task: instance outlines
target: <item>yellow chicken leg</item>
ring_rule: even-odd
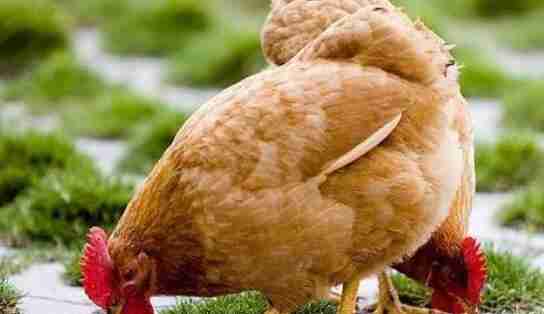
[[[277,310],[274,308],[272,307],[268,309],[264,314],[284,314],[282,313],[281,313]]]
[[[358,291],[360,283],[361,277],[359,274],[354,275],[349,281],[344,283],[339,308],[337,312],[339,314],[353,314],[355,311]]]
[[[393,285],[391,278],[387,272],[384,272],[379,275],[379,299],[377,305],[375,305],[376,311],[375,309],[374,314],[448,314],[441,311],[431,309],[415,307],[401,304],[397,293]]]

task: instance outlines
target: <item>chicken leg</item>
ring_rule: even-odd
[[[263,314],[288,314],[286,313],[281,313],[276,309],[272,307],[271,307]]]
[[[448,314],[441,311],[431,309],[415,307],[401,304],[399,297],[394,287],[391,279],[388,273],[385,271],[379,275],[379,298],[378,302],[374,307],[376,308],[373,314]]]
[[[339,314],[352,314],[355,312],[357,296],[361,278],[361,274],[357,274],[352,277],[349,281],[344,283],[340,303],[339,308],[337,312]]]

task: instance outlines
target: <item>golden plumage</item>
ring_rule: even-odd
[[[312,299],[327,297],[330,287],[347,281],[355,275],[368,276],[408,257],[434,235],[444,249],[455,251],[458,238],[463,239],[474,186],[472,136],[466,104],[459,91],[456,68],[443,42],[420,23],[415,24],[385,0],[296,1],[276,0],[263,32],[263,47],[268,59],[277,65],[222,92],[197,111],[185,125],[132,200],[109,241],[109,252],[119,272],[131,265],[140,252],[144,252],[156,262],[148,294],[175,294],[209,296],[255,289],[264,293],[276,309],[286,312]],[[385,139],[367,147],[370,151],[362,151],[360,144],[400,116],[400,121]],[[342,167],[331,169],[339,159]]]

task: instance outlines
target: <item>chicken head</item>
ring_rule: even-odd
[[[93,302],[111,314],[154,314],[153,308],[150,302],[150,292],[153,263],[149,257],[143,252],[136,255],[131,259],[126,259],[130,255],[124,254],[125,260],[114,263],[108,252],[107,245],[107,235],[104,230],[95,227],[91,229],[88,235],[88,241],[85,247],[81,262],[81,267],[83,275],[83,284],[86,293]]]

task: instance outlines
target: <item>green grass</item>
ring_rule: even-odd
[[[239,0],[240,4],[241,7],[249,12],[261,13],[263,12],[268,13],[269,10],[270,12],[271,4],[271,0]]]
[[[74,286],[81,286],[82,275],[80,265],[80,261],[82,256],[83,246],[78,246],[71,250],[68,257],[64,259],[64,269],[63,278],[69,285]]]
[[[516,193],[512,201],[508,203],[500,213],[499,218],[500,222],[505,225],[515,227],[522,227],[531,230],[536,230],[540,231],[544,230],[544,195],[542,192],[544,189],[544,183],[541,177],[526,188]]]
[[[525,129],[533,129],[539,131],[544,131],[544,80],[539,80],[537,81],[529,81],[524,84],[519,84],[519,86],[508,93],[504,98],[504,105],[505,111],[503,120],[506,126],[514,128]]]
[[[157,115],[151,120],[133,133],[129,141],[129,148],[119,165],[120,170],[133,173],[143,174],[148,172],[159,159],[171,143],[178,131],[188,117],[184,114],[171,111],[166,111]]]
[[[104,23],[121,15],[127,6],[129,0],[118,0],[114,1],[108,0],[52,0],[60,6],[75,19],[76,23],[80,25],[94,25]]]
[[[498,64],[494,59],[492,55],[482,48],[464,46],[453,50],[455,56],[458,63],[462,66],[461,73],[460,82],[463,94],[468,97],[489,97],[493,98],[500,97],[505,93],[515,86],[517,80]]]
[[[61,11],[48,0],[2,0],[0,3],[0,74],[11,74],[27,67],[46,57],[54,51],[68,46],[67,29],[67,20]]]
[[[488,248],[486,251],[488,274],[488,284],[484,296],[484,300],[482,310],[492,313],[501,313],[515,309],[519,309],[519,313],[533,313],[540,310],[544,307],[544,299],[541,298],[544,293],[544,273],[540,270],[531,267],[528,260],[508,253],[499,253],[498,251]]]
[[[544,8],[544,3],[540,0],[518,0],[514,1],[508,0],[472,0],[472,8],[477,15],[485,17],[493,17],[509,15],[516,15],[528,13],[539,9]]]
[[[24,76],[8,84],[2,94],[4,99],[13,100],[22,100],[27,104],[44,111],[60,107],[64,105],[75,105],[87,102],[97,97],[102,94],[107,86],[97,75],[84,66],[79,63],[72,54],[65,52],[60,52],[53,55],[38,67]]]
[[[439,1],[417,0],[393,0],[392,2],[396,5],[404,9],[412,19],[419,19],[425,23],[425,25],[436,33],[447,37],[448,24],[451,23],[451,17],[455,16],[457,12],[464,9],[464,0],[450,1]]]
[[[542,22],[544,19],[544,10],[540,10],[524,16],[502,20],[498,25],[499,28],[498,37],[500,41],[515,49],[524,51],[534,49],[544,49],[544,30],[542,27]]]
[[[48,172],[54,169],[60,170],[80,165],[90,164],[90,160],[77,152],[73,144],[66,137],[56,134],[41,134],[32,132],[18,133],[3,132],[0,135],[0,207],[9,203],[31,186],[41,177]]]
[[[110,91],[99,96],[92,105],[77,108],[68,111],[63,115],[63,119],[68,130],[74,134],[100,138],[120,138],[128,136],[137,125],[150,119],[159,111],[165,110],[166,106],[158,101],[137,95],[123,88],[118,88]]]
[[[0,278],[0,313],[5,314],[18,314],[22,313],[16,308],[21,298],[21,294],[4,278]]]
[[[27,75],[9,83],[2,93],[3,98],[9,100],[21,100],[35,111],[49,113],[53,112],[60,113],[65,129],[75,135],[81,135],[102,138],[120,138],[128,135],[136,125],[149,119],[164,107],[159,101],[141,96],[131,91],[126,87],[108,84],[88,68],[79,63],[73,55],[65,51],[54,55]]]
[[[481,308],[482,312],[491,313],[510,313],[529,314],[541,310],[544,305],[544,301],[541,296],[544,295],[544,273],[538,269],[532,268],[526,259],[514,256],[509,253],[500,252],[489,246],[485,250],[487,258],[488,280],[484,294]],[[420,306],[428,301],[430,292],[415,282],[400,275],[394,275],[394,282],[400,297],[406,304]]]
[[[108,20],[103,26],[106,47],[112,52],[120,54],[139,54],[162,55],[173,53],[187,45],[189,41],[194,39],[195,35],[206,30],[214,23],[208,6],[205,1],[193,0],[160,0],[148,2],[144,1],[129,1],[124,1],[125,5],[120,15]]]
[[[256,26],[236,29],[232,27],[226,26],[204,35],[171,58],[172,69],[169,77],[174,81],[179,83],[200,86],[214,85],[219,86],[227,86],[237,82],[246,77],[257,72],[264,67],[265,63],[261,50],[259,33]]]
[[[71,245],[83,238],[91,226],[98,226],[110,227],[115,223],[123,211],[132,194],[132,186],[115,179],[105,177],[94,168],[82,166],[64,171],[51,171],[17,198],[14,202],[0,209],[0,221],[5,222],[0,224],[0,232],[4,233],[9,242],[16,243],[57,243],[65,245]]]
[[[477,190],[483,192],[489,192],[506,191],[521,187],[526,185],[532,181],[540,174],[544,164],[544,153],[540,148],[535,136],[528,133],[508,133],[498,139],[496,143],[479,143],[476,148],[476,158]]]
[[[161,311],[160,314],[248,314],[260,314],[264,313],[268,306],[266,300],[260,293],[244,293],[237,295],[232,295],[210,299],[206,301],[202,302],[180,301],[175,307]],[[293,314],[332,314],[336,313],[336,306],[326,302],[319,302],[308,304]]]
[[[428,305],[431,299],[431,290],[427,288],[421,284],[399,273],[396,273],[391,277],[394,285],[399,293],[399,297],[402,303],[416,306],[423,307]]]

